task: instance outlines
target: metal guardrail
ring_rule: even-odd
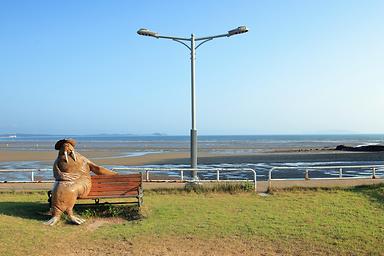
[[[202,169],[182,168],[132,168],[126,167],[128,168],[114,168],[111,170],[122,170],[127,171],[140,172],[144,175],[143,179],[148,182],[203,182],[201,183],[208,182],[221,182],[223,181],[228,182],[232,182],[251,181],[247,179],[221,179],[220,173],[225,172],[249,172],[254,175],[252,181],[254,185],[254,191],[258,190],[257,189],[257,181],[256,170],[249,168],[206,168]],[[203,179],[201,180],[185,179],[185,172],[191,172],[193,171],[197,171],[197,174],[204,172],[216,172],[216,179]],[[180,179],[151,179],[150,176],[151,173],[161,173],[164,172],[180,172]]]
[[[254,185],[254,192],[257,188],[257,181],[256,170],[249,168],[209,168],[203,169],[181,168],[132,168],[128,167],[126,168],[113,168],[112,171],[124,170],[122,171],[140,172],[142,173],[144,181],[149,182],[202,182],[200,183],[209,182],[233,182],[252,181]],[[0,181],[1,182],[6,182],[13,183],[17,182],[21,183],[32,182],[52,182],[55,180],[35,180],[35,173],[41,172],[52,171],[52,169],[0,169],[0,174],[3,173],[21,172],[30,173],[30,180],[20,181]],[[192,172],[195,169],[197,173],[206,172],[216,172],[216,179],[208,179],[200,180],[196,181],[191,179],[186,179],[185,172]],[[253,180],[243,179],[242,180],[236,179],[222,179],[221,172],[250,172],[253,176]],[[179,172],[180,174],[179,179],[151,179],[151,174],[158,173],[168,173],[170,172]]]
[[[348,177],[343,176],[343,169],[372,169],[372,174],[370,177],[373,179],[380,178],[375,172],[380,168],[384,168],[384,165],[356,165],[354,166],[314,166],[308,167],[310,166],[294,167],[273,167],[269,170],[268,179],[268,188],[271,189],[273,180],[277,181],[288,180],[293,180],[291,179],[272,179],[272,172],[278,170],[303,170],[304,174],[302,180],[331,180],[354,179],[366,179],[370,176],[360,176]],[[338,170],[338,177],[310,178],[310,171],[326,170],[330,170],[330,169],[334,170]]]
[[[119,171],[117,170],[136,172],[141,172],[143,176],[143,180],[147,182],[195,182],[195,180],[190,179],[186,179],[185,172],[190,172],[195,170],[199,173],[206,172],[204,173],[212,172],[216,173],[216,179],[204,179],[196,181],[201,183],[208,182],[230,182],[253,181],[255,192],[257,188],[257,181],[256,170],[249,168],[206,168],[202,169],[180,168],[134,168],[128,167],[126,168],[113,168],[112,170]],[[273,167],[269,170],[268,177],[268,188],[272,188],[272,181],[293,180],[288,178],[284,179],[278,179],[272,178],[272,172],[279,170],[303,170],[303,177],[299,180],[331,180],[354,179],[365,179],[370,178],[374,179],[383,177],[377,175],[376,172],[379,168],[384,170],[384,165],[356,165],[352,166],[313,166],[291,167]],[[21,172],[30,173],[30,180],[18,181],[20,180],[15,181],[9,180],[5,181],[0,180],[0,182],[10,182],[8,183],[16,182],[20,183],[33,182],[52,182],[55,180],[37,180],[35,177],[37,173],[42,172],[52,171],[52,169],[0,169],[0,174],[3,173]],[[246,179],[223,179],[222,174],[224,172],[229,172],[233,173],[240,172],[248,172],[252,174],[253,178],[252,180]],[[371,170],[372,174],[371,176],[365,176],[345,177],[343,171],[345,169],[366,169]],[[329,169],[338,170],[338,177],[326,177],[322,178],[310,177],[310,171],[321,171],[331,170]],[[177,172],[180,174],[174,179],[160,179],[153,176],[153,174],[165,173],[169,174],[169,172]]]
[[[0,181],[1,182],[21,182],[25,183],[30,182],[53,182],[53,180],[35,180],[35,174],[39,172],[44,172],[51,171],[52,173],[52,169],[0,169],[0,174],[3,173],[10,173],[14,172],[19,173],[30,173],[30,180],[20,181],[11,181],[13,180],[7,181]]]

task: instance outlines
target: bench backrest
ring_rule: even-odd
[[[122,197],[132,195],[137,195],[140,193],[142,184],[142,174],[128,174],[126,175],[99,175],[91,176],[92,186],[90,191],[87,197],[104,196],[111,196]]]

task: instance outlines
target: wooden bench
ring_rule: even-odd
[[[139,208],[143,203],[142,174],[128,174],[126,175],[97,175],[91,176],[92,187],[88,195],[77,199],[81,200],[85,199],[90,200],[95,200],[96,205],[100,203],[100,199],[125,198],[136,198]],[[49,202],[51,207],[51,191],[48,191]],[[130,203],[128,202],[113,202],[116,203]]]

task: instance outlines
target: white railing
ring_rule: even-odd
[[[182,168],[132,168],[126,167],[128,168],[113,168],[112,170],[116,171],[120,170],[134,172],[142,172],[144,181],[149,182],[202,182],[200,183],[209,182],[233,182],[252,181],[254,185],[254,191],[258,190],[257,189],[257,181],[256,170],[249,168],[206,168],[202,169]],[[197,181],[192,179],[185,179],[185,172],[191,172],[193,171],[197,171],[197,174],[202,173],[207,173],[212,172],[216,174],[216,179],[202,179]],[[233,173],[244,172],[250,172],[253,176],[253,180],[245,179],[223,179],[221,175],[224,172],[229,172]],[[174,177],[177,179],[160,179],[156,178],[151,180],[151,174],[158,173],[168,173],[170,172],[178,172],[180,178]]]
[[[41,172],[45,172],[49,171],[52,172],[52,169],[0,169],[0,174],[3,173],[30,173],[30,180],[24,180],[20,181],[16,180],[12,181],[13,180],[0,180],[0,182],[53,182],[53,180],[36,180],[35,178],[35,174]]]
[[[111,170],[116,171],[141,172],[143,176],[143,180],[147,182],[197,182],[193,180],[186,178],[185,173],[195,170],[199,173],[205,173],[214,172],[217,179],[204,179],[196,181],[201,183],[208,182],[234,182],[251,181],[254,185],[254,192],[257,188],[257,181],[256,170],[249,168],[210,168],[202,169],[180,168],[132,168],[128,167],[126,168],[114,168]],[[0,173],[30,173],[30,180],[21,180],[23,181],[15,180],[0,180],[0,182],[7,182],[11,183],[20,182],[26,183],[27,182],[52,182],[55,180],[36,180],[35,174],[39,172],[45,172],[49,171],[52,172],[52,169],[1,169]],[[232,173],[247,172],[254,176],[252,180],[246,179],[223,179],[222,172],[230,172]],[[175,177],[177,179],[160,179],[153,176],[154,173],[162,173],[169,177],[169,172],[176,172],[180,174],[179,176]]]
[[[271,188],[272,184],[272,181],[292,180],[292,177],[290,180],[289,178],[281,179],[272,178],[272,172],[279,170],[303,170],[303,178],[299,178],[299,180],[331,180],[352,179],[362,179],[373,178],[371,179],[382,178],[376,174],[376,173],[379,168],[384,168],[384,165],[356,165],[352,166],[312,166],[290,167],[273,167],[269,170],[268,179],[268,188]],[[343,169],[365,169],[371,170],[372,176],[352,176],[345,177],[343,173]],[[316,177],[310,177],[310,171],[325,171],[328,170],[338,170],[338,177],[326,177],[320,178],[321,177],[314,178]],[[296,177],[295,180],[298,180]]]

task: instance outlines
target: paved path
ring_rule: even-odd
[[[342,180],[298,180],[272,181],[271,185],[273,189],[274,188],[278,189],[294,187],[348,187],[362,185],[369,185],[373,184],[384,183],[384,179],[344,179]],[[34,183],[28,182],[26,183],[0,183],[0,191],[23,191],[44,190],[48,190],[52,188],[53,183]],[[176,182],[143,182],[144,190],[148,189],[163,188],[180,188],[184,187],[184,183]],[[268,181],[257,181],[257,192],[266,192],[268,189]],[[213,182],[208,184],[214,184]]]

